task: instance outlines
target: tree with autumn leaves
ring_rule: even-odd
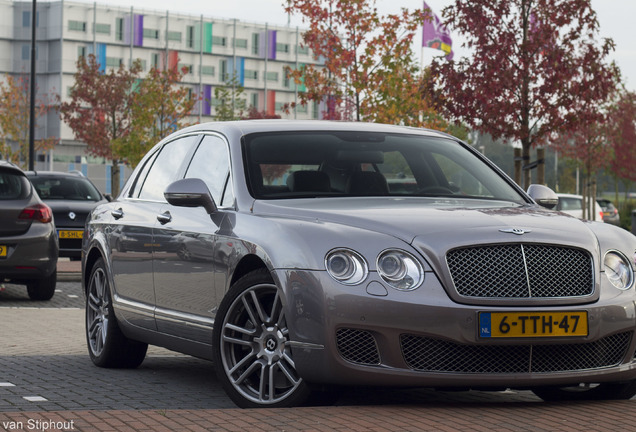
[[[179,85],[186,71],[173,69],[159,70],[153,67],[146,76],[135,84],[132,96],[133,103],[131,109],[132,122],[129,133],[113,141],[113,151],[134,167],[152,146],[175,131],[189,125],[188,118],[192,112],[198,99],[192,96],[189,89]]]
[[[324,59],[324,65],[305,65],[298,69],[289,71],[296,83],[304,85],[307,90],[300,94],[301,103],[306,104],[311,101],[326,103],[323,118],[379,122],[420,126],[439,126],[440,118],[436,116],[422,90],[427,78],[415,63],[412,48],[413,42],[423,22],[431,17],[420,9],[413,11],[402,9],[400,13],[381,16],[376,9],[374,0],[289,0],[286,7],[286,12],[300,15],[309,28],[302,36],[305,45],[311,49],[315,57]]]
[[[28,78],[20,76],[16,77],[7,74],[5,82],[0,82],[0,152],[1,158],[12,162],[25,168],[28,161],[29,141],[29,93]],[[46,151],[52,149],[60,139],[54,137],[49,137],[34,140],[35,151]],[[47,100],[35,100],[35,111],[36,119],[44,116],[51,108]],[[16,143],[17,151],[11,144]]]
[[[598,42],[598,22],[589,0],[456,0],[454,4],[444,9],[443,15],[447,25],[465,37],[465,46],[472,50],[472,56],[458,61],[434,61],[432,69],[437,85],[431,88],[437,104],[443,113],[497,139],[502,138],[521,142],[523,163],[529,164],[531,148],[546,144],[551,136],[560,131],[572,131],[577,129],[576,124],[589,119],[587,110],[606,101],[613,91],[617,70],[615,66],[607,63],[607,57],[614,45],[610,38]],[[530,171],[526,169],[520,183],[527,187],[530,183]]]
[[[112,194],[116,196],[119,192],[120,176],[119,166],[122,161],[130,162],[133,166],[140,160],[150,147],[173,131],[184,126],[184,119],[190,115],[196,100],[189,98],[188,90],[177,85],[184,72],[151,70],[147,77],[140,79],[141,65],[139,61],[135,61],[131,67],[127,68],[122,64],[116,69],[110,69],[105,72],[94,56],[89,54],[88,59],[82,57],[78,59],[75,82],[70,91],[70,101],[60,103],[60,115],[73,131],[77,139],[86,143],[88,153],[112,161],[111,182]]]

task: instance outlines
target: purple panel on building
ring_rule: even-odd
[[[212,94],[212,86],[210,85],[204,85],[203,88],[203,98],[202,103],[203,109],[202,114],[205,115],[210,115],[211,111],[210,103]]]
[[[135,46],[143,46],[143,26],[144,16],[139,14],[134,14],[134,40],[133,42]]]
[[[269,59],[276,59],[276,51],[277,35],[277,31],[275,30],[270,30],[268,36]]]

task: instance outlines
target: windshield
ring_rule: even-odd
[[[99,201],[101,196],[97,189],[88,181],[81,177],[54,177],[34,176],[29,178],[42,200],[71,200],[94,201]]]
[[[257,199],[282,199],[311,197],[392,196],[445,196],[500,200],[525,203],[524,198],[499,174],[459,142],[446,138],[429,137],[418,135],[351,132],[285,132],[252,134],[245,137],[244,145],[245,163],[250,192]]]

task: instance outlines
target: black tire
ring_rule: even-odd
[[[143,362],[148,348],[147,344],[129,339],[121,332],[114,313],[106,267],[101,257],[92,267],[86,295],[86,338],[90,357],[94,364],[100,367],[113,368],[136,368]]]
[[[307,400],[311,392],[309,387],[296,372],[291,350],[288,344],[289,336],[280,292],[266,269],[260,269],[245,275],[233,285],[220,304],[213,333],[214,365],[217,376],[229,397],[241,408],[276,407],[289,407],[301,405]]]
[[[572,401],[597,400],[622,400],[631,399],[636,393],[636,380],[631,381],[615,382],[592,384],[579,384],[578,386],[560,387],[539,387],[532,389],[533,393],[542,399],[547,402]]]
[[[47,301],[51,299],[55,293],[57,277],[57,271],[55,271],[50,275],[42,279],[34,280],[27,282],[27,292],[30,299],[34,301]]]

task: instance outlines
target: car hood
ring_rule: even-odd
[[[354,198],[334,198],[264,201],[255,201],[253,208],[254,214],[271,217],[301,219],[309,221],[337,223],[390,235],[421,248],[439,251],[466,244],[510,242],[519,241],[568,244],[593,250],[598,248],[598,242],[589,222],[585,222],[573,217],[537,206],[498,201],[424,198]]]

